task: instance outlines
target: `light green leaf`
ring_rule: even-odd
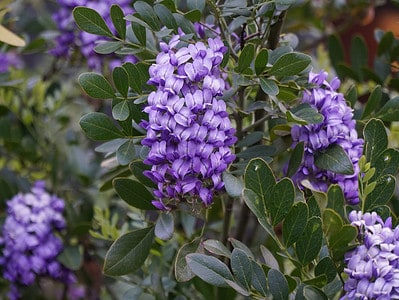
[[[80,6],[73,8],[73,15],[75,20],[77,24],[80,29],[89,33],[98,35],[102,36],[113,37],[113,35],[104,20],[98,12],[93,9],[87,7]]]

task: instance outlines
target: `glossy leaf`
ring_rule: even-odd
[[[92,112],[85,115],[80,119],[79,123],[81,127],[87,136],[92,139],[98,141],[106,141],[118,138],[125,137],[109,117],[103,113],[97,112]]]
[[[391,121],[389,122],[395,121],[399,121],[399,96],[396,96],[391,99],[386,103],[384,105],[377,113],[376,116],[380,119],[384,121]]]
[[[395,190],[395,177],[391,175],[385,175],[379,178],[378,177],[377,182],[376,186],[372,192],[367,196],[364,205],[364,211],[372,211],[376,208],[384,205],[388,203],[392,196]]]
[[[113,35],[104,20],[98,12],[93,9],[87,7],[80,6],[73,8],[73,16],[77,24],[80,29],[89,33],[103,36],[112,37]]]
[[[176,280],[179,282],[185,282],[191,280],[195,275],[188,266],[186,261],[186,257],[188,254],[198,252],[200,245],[201,238],[197,238],[192,241],[192,242],[184,244],[179,250],[176,256],[175,262],[174,265],[174,269]]]
[[[238,61],[237,71],[241,73],[242,72],[247,68],[249,67],[254,57],[255,53],[255,48],[253,44],[249,43],[245,45],[239,56]]]
[[[112,75],[113,81],[117,90],[118,90],[121,95],[125,98],[127,98],[128,91],[129,87],[129,77],[127,71],[122,67],[115,67],[113,70]]]
[[[161,213],[155,225],[155,236],[162,240],[168,240],[172,238],[173,237],[174,229],[174,219],[172,214],[167,212],[165,213]]]
[[[141,209],[147,210],[151,210],[155,209],[151,202],[154,199],[151,193],[140,183],[131,179],[127,178],[115,178],[113,181],[114,188],[118,194],[125,202],[134,207]]]
[[[297,143],[292,152],[291,157],[289,161],[287,172],[287,176],[290,177],[294,175],[295,174],[302,163],[303,156],[304,152],[304,141]]]
[[[331,171],[335,173],[347,175],[352,175],[354,172],[354,168],[352,162],[342,147],[336,144],[333,144],[321,152],[320,150],[315,156],[314,163],[318,168]]]
[[[115,98],[114,90],[108,81],[101,75],[96,73],[89,72],[87,73],[82,73],[78,78],[79,83],[83,89],[91,98],[105,99]]]
[[[364,119],[370,115],[376,108],[380,103],[382,95],[382,90],[380,85],[377,85],[372,91],[367,101],[362,115],[362,119]]]
[[[327,283],[330,282],[334,280],[337,274],[337,272],[335,264],[331,258],[327,256],[325,257],[319,261],[315,268],[315,276],[326,275]]]
[[[270,269],[267,274],[269,291],[273,297],[273,300],[287,300],[289,295],[289,290],[288,283],[286,279],[283,274],[279,271],[274,269]]]
[[[274,80],[266,78],[260,78],[260,86],[264,93],[271,96],[276,96],[279,92],[279,88],[277,84]]]
[[[133,272],[142,266],[148,255],[154,239],[154,227],[152,226],[147,228],[141,229],[127,233],[118,238],[110,247],[106,255],[104,263],[104,274],[111,276],[122,276]]]
[[[294,202],[295,194],[294,186],[290,178],[284,178],[275,185],[273,189],[270,197],[266,197],[265,206],[270,213],[273,227],[274,226],[281,222],[284,219]]]
[[[113,4],[110,9],[110,15],[114,26],[120,37],[123,41],[126,37],[126,21],[124,18],[124,13],[120,6]]]
[[[256,74],[259,75],[265,70],[268,63],[268,59],[269,53],[267,49],[265,48],[263,48],[257,55],[254,62],[255,70]]]
[[[311,62],[311,58],[307,55],[302,53],[293,52],[285,54],[278,58],[271,68],[268,73],[269,75],[280,76],[291,76],[296,75],[303,71],[309,66]]]
[[[287,215],[284,221],[282,230],[283,236],[283,240],[286,247],[293,245],[301,236],[306,226],[309,213],[308,212],[308,208],[306,202],[298,202],[293,205]]]
[[[143,1],[136,1],[133,6],[134,6],[135,11],[141,16],[142,20],[146,22],[154,31],[158,31],[160,28],[160,23],[158,18],[153,8],[147,3]]]
[[[308,220],[307,224],[303,233],[296,243],[296,247],[295,247],[298,259],[304,266],[311,262],[311,261],[317,257],[320,251],[322,244],[323,238],[322,223],[320,217],[313,217]]]
[[[226,283],[226,280],[234,281],[229,269],[226,265],[216,258],[214,257],[198,253],[187,254],[186,259],[187,263],[192,272],[206,282],[212,285],[219,287],[226,287],[230,286]]]
[[[387,148],[388,144],[388,140],[385,127],[382,121],[375,119],[371,119],[366,125],[363,133],[365,141],[364,152],[366,156],[366,161],[371,162],[372,166],[380,154]]]
[[[244,287],[248,290],[250,289],[252,278],[252,266],[249,258],[244,251],[241,250],[237,248],[236,248],[232,250],[231,261],[231,267],[233,274],[235,277],[238,283]]]

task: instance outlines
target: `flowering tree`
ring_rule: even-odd
[[[343,46],[336,35],[321,36],[331,62],[323,67],[316,53],[306,50],[306,43],[297,38],[302,32],[290,33],[290,16],[296,16],[305,4],[290,0],[258,1],[227,0],[223,1],[166,1],[125,1],[98,5],[92,1],[59,1],[61,9],[53,16],[60,32],[51,54],[71,58],[72,49],[77,45],[93,71],[79,74],[78,83],[89,98],[105,100],[104,110],[84,113],[79,122],[81,129],[93,141],[95,150],[103,155],[101,172],[88,185],[98,185],[101,192],[117,196],[117,206],[111,211],[95,206],[89,246],[86,238],[79,241],[85,246],[85,253],[95,252],[103,264],[103,273],[119,284],[128,285],[122,299],[399,299],[399,282],[396,177],[399,167],[399,152],[394,148],[392,131],[398,118],[398,75],[394,65],[398,58],[399,42],[391,32],[377,31],[378,49],[375,66],[368,66],[367,46],[361,38],[355,38],[350,46],[351,59],[345,59]],[[9,202],[9,215],[2,232],[10,232],[9,222],[23,222],[25,214],[18,215],[13,203],[31,198],[19,195]],[[29,271],[14,279],[6,261],[11,249],[17,247],[5,235],[2,241],[8,251],[1,262],[10,281],[27,280]],[[66,250],[60,260],[67,266],[72,264],[64,258],[72,253]],[[24,245],[22,250],[35,251],[36,245]],[[112,59],[105,69],[101,57]],[[35,267],[46,273],[53,274],[38,263]],[[39,198],[45,191],[36,185]]]

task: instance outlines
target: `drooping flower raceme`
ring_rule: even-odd
[[[87,60],[89,68],[99,71],[102,69],[104,56],[99,55],[93,50],[99,41],[105,39],[103,37],[78,30],[74,20],[72,12],[75,7],[80,6],[84,6],[93,9],[99,13],[104,19],[111,31],[113,30],[112,20],[110,14],[110,6],[115,3],[119,5],[125,14],[133,13],[133,9],[131,5],[132,0],[121,0],[116,2],[108,0],[58,0],[59,7],[53,15],[53,19],[57,26],[60,33],[55,40],[56,44],[54,48],[50,50],[50,53],[57,57],[62,57],[69,58],[72,53],[73,47],[78,47],[83,55]],[[115,66],[122,65],[122,60],[121,59],[111,55],[110,67],[111,69]],[[125,56],[124,61],[136,62],[134,56]]]
[[[7,215],[2,232],[2,236],[0,242],[4,248],[0,260],[0,264],[3,268],[3,277],[11,282],[11,289],[9,295],[10,299],[18,299],[20,296],[20,287],[32,285],[39,277],[49,277],[68,284],[76,281],[73,273],[57,261],[57,257],[63,249],[63,243],[55,233],[65,228],[66,224],[62,214],[65,205],[63,200],[46,192],[43,182],[37,181],[33,187],[30,193],[25,194],[19,193],[7,202]]]
[[[324,116],[324,120],[318,124],[299,125],[292,128],[291,132],[294,143],[304,141],[305,147],[303,162],[293,179],[300,185],[302,180],[308,179],[315,189],[322,191],[327,191],[329,184],[339,184],[343,191],[348,204],[356,204],[359,202],[358,189],[358,178],[359,168],[358,161],[362,155],[363,145],[363,140],[358,137],[355,127],[356,123],[354,119],[352,110],[347,104],[342,94],[335,91],[339,88],[340,82],[337,77],[330,82],[327,81],[328,74],[323,71],[319,73],[310,72],[309,77],[309,83],[314,84],[314,87],[304,92],[302,102],[310,104],[315,109]],[[315,154],[326,149],[332,145],[339,145],[346,153],[353,165],[354,173],[351,175],[338,174],[327,170],[323,170],[314,165]]]
[[[221,75],[220,65],[226,48],[219,38],[208,39],[208,45],[201,42],[180,47],[180,36],[176,35],[168,43],[160,42],[161,51],[156,58],[156,63],[151,66],[149,70],[150,78],[148,83],[156,86],[157,90],[151,93],[148,98],[148,105],[144,110],[149,115],[149,121],[142,121],[141,126],[147,130],[147,136],[141,143],[151,148],[144,163],[152,165],[151,170],[144,173],[158,186],[154,193],[157,199],[152,202],[158,209],[169,209],[178,202],[195,202],[200,199],[205,205],[211,204],[214,192],[219,191],[224,187],[221,177],[222,173],[235,158],[229,147],[236,142],[235,130],[231,125],[226,108],[225,102],[217,97],[222,95],[225,88],[225,82]]]
[[[391,217],[384,222],[375,212],[367,213],[352,211],[349,216],[351,223],[357,227],[359,231],[358,239],[363,242],[345,255],[345,261],[347,266],[343,271],[349,276],[344,285],[345,295],[340,299],[374,299],[378,300],[399,299],[399,227],[392,229]]]

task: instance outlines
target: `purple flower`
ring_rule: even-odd
[[[153,167],[144,174],[157,184],[157,189],[153,192],[157,199],[153,201],[154,206],[160,209],[168,209],[182,201],[194,203],[198,200],[202,201],[206,206],[212,203],[214,192],[219,191],[224,187],[221,177],[222,173],[235,158],[229,147],[235,143],[236,138],[227,113],[225,101],[217,98],[222,95],[225,89],[225,83],[219,66],[227,49],[219,38],[208,39],[208,45],[200,42],[186,46],[180,45],[180,35],[171,38],[168,44],[161,42],[160,47],[162,51],[158,55],[155,63],[149,69],[150,78],[148,83],[156,86],[158,90],[151,93],[148,98],[148,105],[144,110],[149,116],[149,121],[142,121],[141,126],[147,130],[147,136],[141,143],[151,148],[145,162]]]
[[[342,94],[335,91],[339,88],[340,82],[336,77],[330,82],[326,81],[328,74],[323,71],[319,73],[310,72],[309,77],[309,82],[315,86],[304,92],[302,102],[310,104],[315,109],[324,116],[324,120],[320,124],[298,125],[293,127],[291,131],[292,137],[295,144],[302,141],[305,143],[305,148],[303,162],[293,179],[301,186],[301,181],[307,178],[316,190],[327,191],[329,184],[339,184],[343,191],[348,204],[355,204],[359,203],[358,190],[358,176],[359,170],[358,161],[362,154],[363,148],[363,140],[358,137],[355,127],[357,122],[353,118],[352,110],[347,104]],[[340,145],[346,153],[353,164],[354,174],[350,175],[337,174],[327,170],[323,170],[315,166],[314,161],[314,156],[320,151],[322,151],[332,145]]]
[[[358,239],[362,242],[356,248],[345,255],[346,268],[343,271],[349,276],[344,285],[345,295],[340,299],[376,299],[380,300],[391,299],[399,299],[399,227],[392,229],[391,217],[384,222],[375,212],[367,213],[352,211],[349,216],[350,222],[359,229],[359,234]]]
[[[50,53],[57,57],[62,57],[69,58],[72,54],[74,46],[80,48],[81,53],[87,60],[89,68],[97,71],[101,71],[104,57],[96,53],[93,49],[99,42],[104,40],[104,37],[99,36],[78,30],[78,29],[73,18],[72,11],[76,6],[85,6],[96,10],[104,19],[111,31],[113,30],[112,20],[110,14],[110,7],[115,2],[107,0],[58,0],[59,8],[53,15],[53,19],[57,26],[60,33],[56,40],[56,44],[54,48],[50,50]],[[123,0],[116,2],[126,14],[133,13],[133,9],[131,6],[131,0]],[[110,55],[111,61],[110,66],[111,70],[114,66],[122,64],[122,60],[115,55]],[[135,62],[137,60],[132,56],[126,56],[124,60],[125,61]]]
[[[10,67],[14,67],[19,69],[22,68],[23,64],[23,63],[20,57],[14,52],[5,52],[7,53],[0,52],[0,73],[3,73],[9,71]]]
[[[58,262],[56,257],[63,251],[63,245],[61,239],[54,234],[57,231],[63,230],[66,225],[62,214],[64,209],[64,201],[56,196],[47,193],[43,182],[38,181],[32,188],[30,193],[25,194],[19,193],[7,202],[7,216],[4,224],[0,241],[4,248],[0,259],[0,263],[3,267],[3,275],[11,284],[11,289],[9,295],[10,299],[18,299],[21,295],[19,291],[22,286],[27,286],[31,285],[35,282],[36,278],[46,276],[67,283],[71,283],[76,280],[72,272]]]

